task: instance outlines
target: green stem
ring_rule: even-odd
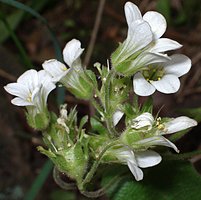
[[[101,116],[102,116],[104,112],[103,111],[103,110],[99,104],[97,103],[95,99],[92,99],[92,104],[97,111],[98,111]]]
[[[110,110],[110,101],[111,85],[112,79],[113,79],[115,75],[115,71],[113,70],[111,70],[107,76],[106,79],[104,86],[105,90],[104,89],[105,93],[104,105],[105,109],[105,119],[107,128],[110,134],[110,136],[115,137],[113,136],[118,136],[118,134],[113,125],[112,118]]]
[[[111,186],[112,188],[114,184],[116,185],[120,183],[118,182],[120,182],[125,178],[125,174],[124,176],[120,175],[118,175],[116,176],[105,185],[101,188],[95,191],[84,191],[82,190],[80,191],[81,193],[82,194],[89,198],[97,198],[104,195],[106,190],[109,190]]]
[[[71,190],[76,188],[76,184],[74,183],[67,183],[61,179],[60,175],[60,171],[56,168],[56,165],[53,170],[53,177],[55,181],[57,184],[58,185],[63,189],[67,190]]]
[[[116,141],[113,141],[107,144],[104,148],[100,153],[97,159],[93,164],[90,170],[87,174],[85,178],[79,187],[80,190],[83,190],[84,186],[85,185],[89,182],[90,182],[94,175],[98,167],[103,156],[108,149],[114,146],[119,144],[119,141],[115,140]]]
[[[105,88],[105,112],[108,113],[110,109],[110,96],[111,86],[111,82],[113,78],[115,75],[115,71],[113,70],[111,70],[107,76],[106,79],[104,86]]]
[[[164,153],[164,157],[169,160],[184,160],[192,158],[194,156],[201,155],[201,150],[197,150],[197,151],[190,152],[181,154],[167,154],[165,155]]]

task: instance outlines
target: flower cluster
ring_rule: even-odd
[[[154,118],[150,105],[139,106],[136,102],[132,103],[129,93],[134,89],[136,99],[137,95],[144,96],[148,96],[152,94],[157,90],[163,93],[174,93],[179,89],[180,85],[179,77],[187,73],[191,67],[191,62],[189,58],[181,54],[177,54],[169,56],[164,52],[177,49],[182,46],[175,41],[167,38],[161,38],[166,29],[166,20],[162,15],[156,12],[152,11],[146,13],[142,16],[137,6],[130,2],[125,3],[125,13],[128,26],[127,39],[111,54],[111,66],[106,66],[99,64],[94,65],[98,71],[98,80],[96,74],[91,70],[87,69],[82,65],[81,58],[83,51],[80,41],[73,39],[66,44],[63,51],[63,58],[66,65],[55,59],[48,60],[42,64],[43,70],[37,71],[32,69],[27,71],[19,77],[16,83],[11,83],[4,87],[6,91],[16,97],[11,101],[14,105],[26,107],[26,113],[28,122],[30,126],[43,132],[43,141],[48,148],[38,147],[38,150],[49,157],[54,163],[57,169],[65,174],[76,182],[78,187],[81,191],[85,190],[88,182],[90,182],[97,169],[98,165],[102,163],[118,163],[127,165],[137,181],[143,180],[143,172],[141,168],[145,168],[154,166],[160,163],[162,158],[158,151],[157,146],[163,146],[172,148],[178,153],[180,152],[171,140],[166,138],[165,135],[175,133],[196,126],[197,122],[190,118],[184,116],[175,118]],[[48,96],[51,91],[56,88],[57,83],[63,86],[76,97],[85,100],[90,100],[97,112],[95,117],[91,116],[89,121],[87,115],[80,120],[77,119],[77,112],[75,108],[68,111],[66,105],[61,106],[59,116],[48,110],[47,101]],[[120,130],[117,126],[121,119],[124,126],[124,130]],[[84,125],[90,121],[90,129],[85,129]],[[166,147],[162,152],[169,151]],[[96,83],[99,79],[100,83]]]
[[[178,91],[180,86],[180,82],[178,78],[179,77],[185,74],[189,71],[191,67],[191,63],[190,59],[186,56],[181,54],[176,54],[170,57],[166,54],[164,52],[177,49],[181,47],[182,45],[175,41],[167,38],[160,38],[165,33],[167,25],[164,17],[160,13],[153,11],[146,12],[143,17],[137,6],[130,2],[125,3],[125,11],[126,19],[128,26],[128,31],[126,40],[122,43],[112,55],[112,64],[116,71],[123,75],[128,76],[134,76],[133,81],[133,87],[134,91],[137,95],[144,96],[148,96],[152,94],[157,90],[163,93],[169,94],[170,93],[174,93]]]
[[[51,76],[45,71],[43,70],[37,71],[33,69],[29,70],[24,73],[18,78],[16,83],[11,83],[4,87],[5,90],[9,93],[16,96],[11,102],[15,105],[20,106],[26,106],[27,110],[27,118],[30,125],[34,128],[38,129],[42,129],[47,127],[49,122],[49,117],[47,111],[47,99],[50,92],[56,87],[52,80]]]

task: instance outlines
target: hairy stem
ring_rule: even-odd
[[[98,156],[97,160],[94,162],[90,170],[87,174],[85,178],[79,187],[81,191],[82,189],[83,191],[84,186],[89,182],[90,182],[94,175],[98,167],[103,156],[108,149],[119,144],[119,141],[115,140],[116,141],[113,141],[107,144],[103,149]]]
[[[76,184],[74,183],[67,183],[61,179],[60,175],[60,171],[56,168],[56,165],[53,170],[53,176],[54,180],[57,184],[58,185],[63,189],[67,190],[71,190],[76,188]]]
[[[118,134],[113,125],[113,123],[111,114],[110,105],[111,107],[110,102],[111,85],[111,83],[115,75],[115,71],[113,70],[111,70],[108,75],[107,74],[105,85],[104,83],[105,91],[104,89],[105,93],[104,105],[105,109],[105,119],[107,128],[110,134],[110,136],[115,137],[113,136],[118,136]]]

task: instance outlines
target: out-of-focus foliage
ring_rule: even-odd
[[[175,26],[181,25],[185,24],[189,26],[194,26],[199,20],[200,15],[201,17],[201,1],[193,0],[184,0],[180,2],[181,4],[181,8],[178,10],[173,9],[171,5],[172,4],[175,2],[170,0],[158,0],[157,5],[157,10],[165,16],[167,20],[167,22]]]
[[[147,200],[166,199],[170,200],[181,199],[179,200],[201,199],[201,192],[200,187],[201,183],[201,179],[190,163],[182,161],[163,161],[162,165],[159,165],[154,168],[146,170],[144,180],[139,182],[133,181],[133,177],[126,177],[116,185],[109,191],[109,195],[111,199],[116,200],[134,200],[132,199]],[[109,177],[111,178],[113,173],[111,172],[116,170],[113,168],[106,178],[108,178],[102,181],[106,183]]]

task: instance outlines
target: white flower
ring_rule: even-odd
[[[152,131],[151,129],[154,128],[153,130],[152,136],[136,142],[135,143],[134,145],[140,145],[140,147],[145,147],[147,148],[158,145],[165,146],[173,148],[176,152],[180,152],[179,151],[175,145],[163,136],[163,135],[175,133],[195,126],[198,124],[195,120],[185,116],[183,116],[171,119],[167,122],[162,123],[160,118],[159,117],[160,120],[155,121],[153,117],[150,113],[144,113],[133,120],[136,121],[135,127],[146,127],[142,125],[144,125],[148,124],[150,126],[147,126],[147,131]],[[135,120],[138,118],[143,119],[141,120]],[[157,131],[155,128],[156,125]]]
[[[84,49],[81,48],[81,44],[79,40],[73,39],[72,40],[68,42],[64,48],[63,53],[63,57],[66,64],[71,68],[69,69],[62,63],[55,59],[52,59],[44,62],[42,65],[45,71],[46,71],[52,76],[54,81],[57,82],[59,81],[63,83],[63,81],[65,82],[64,76],[65,77],[72,69],[75,70],[82,70],[80,57]]]
[[[154,119],[152,115],[150,113],[146,112],[133,119],[132,122],[132,123],[131,127],[135,129],[140,129],[145,127],[148,129],[146,130],[151,130],[152,128],[153,122],[154,124]]]
[[[164,52],[180,48],[182,46],[178,42],[165,38],[160,38],[164,33],[166,29],[167,25],[165,18],[159,13],[154,11],[150,11],[146,13],[143,17],[140,11],[136,5],[128,1],[125,5],[125,11],[126,19],[128,26],[128,31],[126,39],[112,55],[112,61],[113,65],[117,71],[127,75],[131,75],[140,69],[149,64],[165,62],[169,60],[168,56],[162,52]]]
[[[125,13],[128,26],[131,26],[132,23],[139,20],[142,20],[148,23],[148,24],[151,29],[152,34],[154,43],[152,43],[152,47],[150,47],[149,51],[152,52],[156,53],[159,52],[163,52],[176,49],[181,47],[182,45],[175,41],[170,39],[164,38],[159,38],[165,33],[167,26],[166,19],[160,13],[153,11],[149,11],[144,14],[144,16],[142,16],[140,11],[136,5],[130,2],[127,2],[125,5]]]
[[[191,61],[187,56],[180,54],[176,54],[169,57],[172,59],[164,63],[162,63],[155,65],[150,65],[144,70],[135,74],[133,80],[133,88],[135,93],[141,96],[148,96],[152,94],[157,90],[163,93],[168,94],[177,92],[179,90],[180,84],[179,77],[180,77],[185,74],[190,70],[191,66]]]
[[[36,108],[37,112],[43,111],[46,106],[47,98],[50,92],[56,87],[52,80],[51,76],[48,74],[43,70],[42,70],[38,72],[36,70],[30,69],[32,70],[29,70],[24,73],[18,78],[16,83],[11,83],[5,86],[4,89],[9,93],[15,96],[17,96],[11,101],[14,105],[21,106],[26,106],[30,107],[31,106]]]
[[[137,181],[139,181],[143,179],[143,171],[139,168],[145,168],[154,166],[160,163],[162,159],[160,155],[157,153],[153,151],[147,150],[148,151],[135,152],[135,153],[130,149],[125,147],[121,147],[123,148],[118,149],[114,152],[116,157],[124,164],[127,164],[130,170],[134,176]]]

